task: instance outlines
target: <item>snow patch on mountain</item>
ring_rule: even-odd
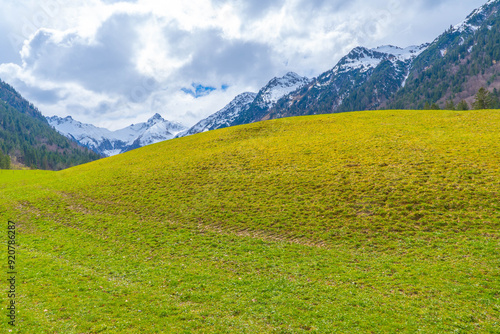
[[[415,58],[423,52],[427,48],[429,44],[427,43],[418,46],[414,45],[404,48],[399,47],[390,45],[382,46],[372,49],[371,50],[394,56],[398,60],[402,61],[406,61]]]
[[[276,77],[269,81],[269,83],[259,91],[258,95],[258,99],[257,103],[259,107],[264,108],[269,108],[275,105],[278,100],[284,96],[303,87],[311,82],[311,80],[305,77],[302,77],[297,74],[293,72],[289,72],[284,76],[280,78]]]
[[[156,114],[146,122],[144,128],[140,128],[145,130],[137,137],[136,141],[138,140],[141,147],[173,138],[179,133],[188,129],[183,125],[179,123],[170,122],[162,118],[159,114]]]
[[[498,3],[498,0],[489,0],[487,3],[473,11],[466,19],[452,28],[452,32],[457,32],[462,33],[466,32],[475,33],[479,29],[486,18],[488,16],[487,13],[492,7],[493,4]]]
[[[341,59],[335,67],[330,71],[322,75],[320,80],[314,85],[319,88],[325,86],[329,86],[334,79],[340,74],[347,73],[358,70],[362,73],[365,73],[376,68],[383,61],[388,60],[395,64],[400,61],[406,63],[410,62],[427,49],[430,44],[426,43],[418,46],[413,45],[405,48],[389,45],[381,46],[371,49],[363,47],[356,47],[347,55]]]
[[[354,49],[338,63],[333,70],[333,74],[344,73],[350,71],[359,69],[362,73],[377,67],[384,59],[384,53],[379,52],[362,47],[357,47]]]
[[[174,138],[179,133],[187,129],[182,124],[166,121],[158,114],[156,114],[146,122],[142,123],[134,124],[120,130],[112,131],[89,124],[82,123],[75,120],[70,116],[63,118],[56,116],[46,118],[49,124],[59,132],[67,137],[76,141],[92,150],[105,156],[110,156],[125,152],[133,148],[141,147],[147,145]]]

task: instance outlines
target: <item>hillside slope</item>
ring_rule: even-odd
[[[43,169],[58,170],[99,159],[99,155],[83,147],[61,135],[50,126],[40,112],[9,85],[0,80],[0,151],[10,156],[12,160],[28,167]]]
[[[500,321],[500,255],[498,251],[500,232],[500,112],[488,110],[460,112],[442,111],[375,111],[291,118],[227,128],[163,142],[59,172],[0,172],[1,218],[15,220],[22,240],[18,250],[22,256],[22,293],[19,298],[21,326],[27,332],[108,333],[264,333],[268,332],[431,333],[466,332],[495,333]]]

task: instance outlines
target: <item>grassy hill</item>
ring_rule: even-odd
[[[391,110],[289,118],[224,129],[164,142],[62,171],[0,171],[0,219],[18,222],[18,333],[416,333],[500,333],[500,112],[496,110],[466,111],[397,111]],[[7,304],[6,295],[0,295],[2,306]]]

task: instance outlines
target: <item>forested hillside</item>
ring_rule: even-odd
[[[100,156],[61,135],[50,126],[40,112],[9,85],[0,80],[0,168],[10,168],[12,161],[30,168],[58,170],[99,159]]]
[[[499,4],[496,2],[485,6],[470,15],[462,24],[452,27],[438,38],[414,61],[411,73],[404,87],[399,91],[391,102],[386,105],[390,108],[423,109],[426,103],[435,103],[443,109],[451,100],[455,105],[464,100],[471,104],[480,87],[484,87],[497,98],[500,85],[498,78],[500,67],[500,17],[497,12]],[[499,108],[498,101],[489,108]]]

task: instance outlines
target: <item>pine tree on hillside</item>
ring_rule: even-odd
[[[437,103],[432,103],[432,105],[430,107],[431,110],[440,110],[440,108]]]
[[[10,169],[11,167],[11,161],[9,155],[5,154],[4,155],[2,151],[0,151],[0,169]]]
[[[475,100],[472,106],[474,110],[475,109],[489,109],[493,107],[493,100],[491,94],[483,87],[481,87],[475,97]]]
[[[445,107],[446,110],[455,110],[455,108],[456,108],[454,103],[451,99],[447,101]]]
[[[456,110],[464,111],[465,110],[469,110],[469,107],[466,101],[464,100],[460,101],[457,105]]]
[[[490,96],[491,96],[492,100],[492,108],[495,109],[500,109],[500,93],[495,87],[494,89]]]

